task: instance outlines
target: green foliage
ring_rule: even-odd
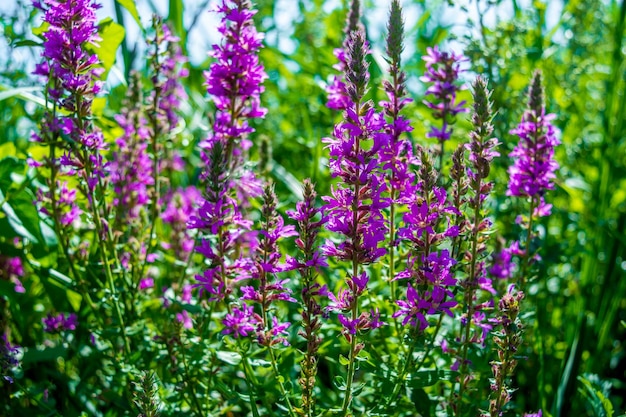
[[[425,69],[421,54],[453,36],[450,48],[464,48],[473,72],[487,75],[497,115],[494,120],[501,155],[492,170],[496,198],[491,207],[500,236],[509,240],[518,235],[516,203],[506,195],[508,155],[516,141],[509,131],[519,122],[525,101],[525,89],[534,69],[543,70],[548,110],[556,114],[562,144],[556,156],[561,165],[555,191],[550,194],[553,216],[539,224],[542,260],[529,287],[525,304],[535,314],[524,316],[525,330],[509,416],[541,408],[546,416],[618,416],[626,410],[626,355],[626,280],[623,275],[626,256],[626,1],[591,1],[535,2],[524,8],[516,1],[471,1],[480,12],[456,11],[474,17],[453,25],[441,17],[454,14],[443,1],[416,1],[417,21],[407,21],[407,48],[415,52],[402,57],[414,103],[405,110],[413,122],[412,141],[424,145],[434,143],[424,136],[433,120],[423,101],[423,87],[418,79]],[[147,415],[283,415],[284,397],[277,386],[268,353],[255,351],[243,343],[237,345],[218,332],[223,313],[215,314],[204,305],[175,300],[169,310],[162,308],[161,286],[173,281],[177,290],[202,269],[202,258],[179,259],[158,245],[174,232],[159,220],[150,242],[160,254],[145,270],[157,270],[155,288],[138,293],[138,281],[128,276],[116,280],[116,294],[105,283],[95,230],[84,230],[68,246],[73,253],[83,251],[80,265],[69,262],[61,249],[64,243],[48,217],[33,204],[44,183],[27,163],[29,157],[40,160],[46,149],[29,141],[30,132],[36,128],[46,107],[41,81],[30,74],[34,62],[39,60],[41,36],[47,28],[36,13],[25,13],[22,8],[1,17],[0,30],[11,53],[0,56],[0,256],[18,256],[25,262],[24,294],[16,293],[12,282],[0,279],[1,324],[24,349],[13,389],[1,382],[0,414],[118,416],[140,411]],[[255,137],[267,136],[271,149],[266,176],[276,184],[280,212],[291,209],[300,198],[300,182],[309,176],[323,196],[334,184],[328,173],[328,153],[320,139],[330,135],[340,115],[326,107],[325,85],[336,72],[333,50],[342,44],[345,9],[320,0],[296,0],[289,31],[282,30],[280,2],[258,0],[257,26],[268,35],[260,57],[269,76],[262,99],[269,112],[264,120],[254,122]],[[405,347],[391,325],[372,334],[372,346],[358,358],[357,385],[363,399],[357,400],[356,410],[364,415],[444,415],[445,384],[459,376],[441,354],[414,358],[425,366],[406,375],[399,397],[387,403]],[[178,151],[188,165],[169,178],[168,188],[198,184],[202,162],[196,145],[207,135],[215,107],[206,98],[203,74],[211,61],[187,66],[190,76],[182,81],[189,97],[178,109],[184,120],[164,146],[164,152]],[[103,81],[114,71],[128,76],[134,65],[147,83],[151,76],[147,61],[137,54],[146,39],[128,39],[128,26],[137,25],[142,36],[148,36],[135,0],[115,0],[133,19],[129,22],[107,18],[100,22],[101,41],[94,48],[105,70]],[[329,410],[338,404],[347,384],[341,371],[347,362],[347,346],[333,323],[324,326],[316,390],[318,410]],[[122,109],[127,85],[107,84],[108,96],[97,97],[94,113],[110,147],[122,133],[115,117]],[[278,369],[294,400],[298,398],[298,364],[307,346],[297,344],[279,352]],[[82,327],[73,335],[44,336],[42,320],[48,312],[73,312],[94,331]],[[182,0],[167,2],[167,20],[186,53],[199,47],[188,42],[185,13],[191,6]],[[383,39],[369,39],[375,52],[369,57],[372,79],[368,99],[383,100],[381,81],[384,77]],[[491,350],[470,353],[473,367],[487,371],[476,384],[477,398],[488,395]],[[122,325],[112,307],[119,302],[128,314],[123,327],[134,349],[126,353],[118,329]],[[375,284],[371,301],[372,305],[391,296],[385,284]],[[194,329],[184,329],[175,317],[184,311],[194,315]],[[321,271],[320,280],[335,286],[339,274],[332,267]],[[471,124],[460,117],[455,135],[460,143]],[[427,339],[419,349],[441,352],[439,339]],[[301,312],[294,306],[280,312],[295,321]],[[387,274],[387,264],[371,267],[380,276]],[[263,160],[255,143],[251,163]],[[444,320],[443,326],[453,329],[456,324]],[[358,381],[367,372],[368,385]],[[110,268],[120,272],[113,259]],[[31,53],[25,61],[17,55]],[[116,60],[121,49],[124,62]],[[460,98],[471,99],[468,90]],[[486,401],[476,403],[486,410]]]

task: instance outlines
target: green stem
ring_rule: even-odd
[[[286,389],[279,373],[276,358],[273,351],[271,347],[268,348],[270,355],[273,370],[275,374],[279,387],[281,394],[284,398],[288,408],[290,416],[295,417],[297,415],[293,407],[289,398],[289,394]]]
[[[470,270],[468,278],[468,287],[465,296],[465,305],[467,309],[467,320],[464,335],[462,339],[462,351],[460,369],[460,383],[457,407],[457,415],[462,415],[462,411],[463,396],[465,389],[466,382],[463,377],[468,371],[467,360],[470,342],[469,341],[471,327],[474,310],[474,298],[476,286],[475,285],[476,266],[478,251],[479,226],[482,220],[480,212],[481,205],[480,202],[480,194],[483,182],[479,179],[474,190],[474,214],[471,245],[471,251]]]
[[[357,235],[359,206],[360,184],[357,179],[360,177],[360,170],[357,164],[355,176],[357,182],[354,186],[354,196],[352,204],[353,228],[352,233],[353,238],[352,275],[353,279],[357,278],[359,270],[359,265],[358,256],[360,249],[358,244],[359,240]],[[349,412],[349,407],[352,400],[352,388],[356,365],[356,351],[358,332],[351,336],[348,370],[346,384],[346,389],[342,405],[341,415],[347,416]],[[358,297],[355,290],[353,293],[354,298],[351,313],[351,320],[356,320],[358,316]],[[358,154],[360,150],[360,136],[355,141],[355,154]],[[357,100],[355,103],[355,113],[360,116],[360,104]]]
[[[199,402],[195,387],[196,384],[191,380],[188,366],[185,353],[185,348],[178,350],[181,354],[183,364],[184,368],[184,373],[185,385],[191,389],[192,402],[196,408],[197,414],[199,417],[203,416],[202,406]]]

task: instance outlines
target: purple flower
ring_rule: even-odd
[[[19,278],[24,276],[24,269],[23,264],[21,258],[17,257],[11,257],[0,254],[0,280],[5,280],[10,281],[14,284],[14,288],[15,292],[20,293],[25,293],[25,290]]]
[[[187,226],[192,216],[196,214],[198,210],[198,202],[202,197],[198,189],[192,186],[184,188],[179,188],[167,194],[164,199],[167,202],[166,207],[161,216],[164,223],[169,224],[172,230],[170,234],[170,240],[162,243],[163,249],[170,249],[176,254],[178,259],[185,260],[193,250],[195,243],[195,238],[192,232]]]
[[[143,209],[150,203],[150,190],[154,184],[153,165],[148,149],[148,145],[150,138],[150,132],[147,126],[148,122],[142,114],[143,95],[141,90],[140,77],[139,73],[133,73],[122,112],[115,118],[125,133],[115,141],[115,146],[109,166],[110,178],[115,194],[113,203],[117,210],[116,229],[124,228],[129,222],[137,222]]]
[[[508,186],[507,195],[521,197],[541,197],[546,191],[554,188],[553,181],[555,177],[555,172],[559,166],[554,157],[555,146],[561,143],[557,137],[557,129],[550,123],[556,116],[552,114],[546,114],[543,99],[543,91],[541,83],[541,74],[538,70],[534,75],[530,88],[528,108],[524,113],[518,127],[509,133],[519,136],[519,143],[509,155],[516,161],[509,169],[510,182]],[[543,209],[536,212],[537,215],[549,214],[549,208],[542,202]]]
[[[68,314],[60,313],[55,316],[48,314],[47,317],[43,318],[42,322],[44,326],[44,332],[51,333],[57,333],[66,330],[75,330],[78,324],[77,320],[77,316],[73,313]]]
[[[439,253],[433,252],[426,257],[422,257],[422,267],[417,266],[414,258],[409,260],[408,265],[411,272],[398,274],[398,278],[412,278],[418,289],[409,283],[406,300],[397,300],[397,304],[400,308],[392,317],[403,317],[402,325],[409,323],[413,326],[419,325],[420,332],[429,326],[426,316],[442,313],[452,316],[451,308],[455,307],[458,303],[454,300],[454,294],[452,290],[456,285],[456,280],[452,274],[451,269],[457,261],[450,257],[449,251],[445,249]]]
[[[143,290],[154,287],[154,279],[150,277],[146,277],[141,280],[140,281],[138,288],[139,290]]]
[[[459,74],[464,71],[461,68],[461,63],[467,60],[464,56],[453,53],[441,52],[436,45],[434,48],[427,48],[427,55],[422,58],[426,63],[426,74],[419,79],[432,84],[426,91],[426,96],[433,96],[430,101],[425,100],[424,102],[429,108],[433,110],[433,118],[442,120],[442,124],[441,129],[433,126],[430,133],[426,136],[435,138],[442,144],[451,138],[452,130],[451,125],[455,122],[455,118],[457,114],[468,111],[465,107],[465,101],[457,101],[457,93],[460,89],[457,85]]]
[[[541,409],[536,412],[538,413],[526,413],[525,412],[524,417],[542,417],[542,411]]]
[[[9,341],[6,334],[2,334],[2,338],[0,340],[0,371],[4,379],[5,380],[10,383],[13,383],[13,378],[9,375],[12,373],[13,369],[19,366],[19,361],[18,356],[20,352],[20,348],[16,345],[12,345]]]
[[[364,31],[364,28],[360,21],[360,0],[351,0],[349,9],[347,14],[344,32],[344,40],[342,48],[336,48],[333,53],[339,62],[332,67],[343,75],[332,75],[332,81],[326,86],[326,91],[328,95],[327,107],[336,110],[345,110],[350,106],[351,102],[347,89],[345,74],[347,67],[347,59],[346,54],[348,50],[350,38],[352,32],[359,31]],[[366,46],[367,54],[369,54],[369,47]]]
[[[225,327],[223,331],[224,334],[232,334],[232,336],[236,338],[243,337],[247,337],[251,333],[256,331],[256,324],[260,321],[260,317],[254,313],[253,307],[242,303],[242,308],[235,307],[232,309],[232,313],[227,314],[222,323]]]
[[[101,82],[96,79],[102,74],[97,56],[89,51],[93,45],[98,42],[96,9],[101,7],[91,0],[77,0],[65,1],[43,0],[34,2],[35,6],[46,12],[43,20],[49,24],[44,36],[43,62],[36,66],[35,74],[45,77],[49,80],[47,91],[48,98],[56,108],[65,110],[65,115],[61,112],[47,113],[41,135],[45,135],[45,142],[54,141],[61,135],[67,135],[72,141],[65,141],[65,152],[62,157],[46,161],[49,164],[60,164],[67,174],[79,173],[87,185],[89,193],[93,192],[98,181],[105,176],[106,165],[100,153],[105,147],[103,135],[90,121],[92,101],[101,90]]]
[[[488,272],[493,276],[500,279],[507,279],[512,277],[513,271],[515,264],[512,259],[514,252],[511,248],[504,248],[499,252],[492,254],[493,262],[492,266]],[[517,243],[519,246],[519,242],[514,242]]]
[[[222,42],[213,46],[213,50],[210,54],[215,60],[205,74],[207,89],[217,109],[212,133],[201,145],[204,150],[202,158],[206,165],[201,178],[208,184],[196,215],[191,216],[188,223],[189,229],[202,229],[204,237],[198,249],[210,262],[210,266],[200,278],[199,286],[213,295],[212,299],[223,300],[232,291],[232,282],[251,276],[251,262],[249,256],[255,249],[256,241],[254,234],[249,232],[252,223],[243,217],[242,211],[254,197],[258,197],[262,191],[260,182],[249,169],[244,166],[244,157],[251,144],[247,136],[255,130],[249,124],[250,119],[264,117],[266,110],[260,107],[260,95],[264,89],[262,83],[267,77],[257,55],[262,45],[263,35],[256,31],[252,18],[257,11],[249,9],[250,3],[244,0],[223,0],[216,10],[223,15],[218,30],[222,35]]]
[[[176,314],[176,319],[181,323],[182,323],[184,328],[188,329],[192,329],[193,327],[193,322],[191,318],[186,310],[182,310],[182,312]]]

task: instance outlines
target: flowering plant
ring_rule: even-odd
[[[550,290],[556,267],[548,247],[563,181],[559,100],[545,95],[546,77],[541,70],[516,74],[527,86],[527,104],[505,112],[493,71],[473,56],[471,42],[463,55],[454,43],[419,44],[418,59],[410,58],[413,32],[406,29],[401,1],[391,0],[383,48],[374,37],[368,12],[358,0],[332,13],[336,22],[346,14],[344,31],[328,32],[323,45],[334,49],[319,68],[297,52],[291,56],[270,44],[280,30],[268,23],[266,3],[243,0],[212,1],[209,60],[200,64],[174,5],[167,21],[155,16],[146,27],[134,1],[116,3],[116,19],[98,19],[103,12],[94,0],[44,0],[33,3],[44,24],[33,31],[41,40],[36,68],[41,104],[25,154],[0,159],[0,227],[11,232],[0,238],[2,362],[0,388],[7,393],[0,412],[108,416],[126,415],[327,416],[508,416],[559,415],[569,378],[552,394],[554,382],[544,374],[547,351],[542,293]],[[600,380],[579,374],[580,390],[594,407],[613,410]],[[131,16],[146,44],[131,51],[121,23]],[[293,98],[298,91],[302,107],[293,115],[280,99],[284,93]],[[538,377],[548,394],[532,389],[529,375]],[[296,23],[301,39],[322,39]],[[300,2],[302,15],[325,7]],[[577,353],[575,343],[565,366],[573,368]],[[115,61],[118,47],[126,65]]]

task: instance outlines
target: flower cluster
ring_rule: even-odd
[[[336,48],[333,53],[339,62],[332,67],[342,75],[334,75],[330,84],[327,85],[326,90],[328,96],[327,107],[336,110],[346,110],[350,105],[350,98],[347,92],[345,79],[343,78],[346,68],[346,58],[347,44],[350,33],[359,30],[364,32],[364,28],[360,21],[360,0],[351,0],[344,30],[344,43],[343,48]]]
[[[41,319],[44,326],[44,331],[50,333],[57,333],[66,330],[76,330],[78,323],[76,314],[72,313],[66,314],[60,313],[56,315],[48,314],[46,318]]]
[[[440,51],[436,45],[434,48],[427,48],[427,54],[422,58],[426,63],[426,74],[420,78],[423,82],[433,83],[426,91],[426,96],[433,96],[431,101],[425,101],[426,105],[433,110],[434,119],[442,119],[442,128],[432,126],[430,133],[426,136],[436,138],[441,144],[450,139],[452,132],[452,125],[457,114],[468,111],[465,107],[465,101],[457,101],[457,94],[459,90],[457,83],[460,73],[464,71],[461,68],[461,63],[466,60],[462,55],[458,54]]]
[[[262,188],[252,172],[243,167],[244,152],[251,147],[251,142],[246,137],[255,130],[249,124],[250,119],[264,117],[266,110],[260,106],[260,95],[264,89],[261,83],[267,76],[257,56],[262,44],[263,35],[256,31],[252,18],[256,12],[247,0],[224,0],[217,9],[223,16],[218,29],[223,38],[222,44],[214,45],[211,55],[216,60],[205,75],[208,93],[212,96],[217,110],[212,133],[201,145],[205,150],[202,157],[206,167],[202,175],[208,185],[197,213],[189,219],[188,228],[205,230],[207,236],[202,241],[198,250],[211,263],[202,275],[195,276],[202,291],[208,292],[213,300],[225,300],[232,291],[232,280],[248,278],[253,264],[243,249],[247,245],[248,251],[252,250],[249,230],[252,223],[244,218],[242,209],[249,199],[261,195]],[[239,310],[240,316],[249,310]]]
[[[43,76],[48,80],[47,97],[56,109],[66,111],[65,116],[60,112],[47,112],[45,126],[40,136],[34,135],[35,140],[55,146],[58,138],[65,136],[71,140],[64,142],[63,155],[57,159],[54,155],[46,164],[56,167],[58,163],[68,175],[73,175],[78,173],[87,185],[88,194],[93,192],[99,180],[105,177],[105,165],[101,152],[106,147],[101,131],[95,129],[90,119],[93,99],[101,90],[101,82],[97,80],[102,73],[97,56],[89,52],[90,46],[98,42],[96,10],[99,6],[91,0],[71,0],[60,2],[52,0],[44,0],[33,3],[45,12],[44,21],[50,25],[44,34],[44,50],[42,54],[44,61],[36,66],[35,74]]]
[[[172,227],[171,238],[168,242],[162,242],[163,249],[171,249],[176,255],[178,259],[185,260],[193,250],[195,243],[194,238],[191,233],[192,231],[187,228],[187,223],[197,211],[196,203],[201,199],[201,194],[199,190],[191,185],[187,187],[174,190],[165,196],[166,205],[161,217],[164,223],[168,224]]]
[[[494,377],[491,382],[492,398],[489,404],[489,414],[483,414],[480,416],[485,416],[498,417],[502,416],[504,407],[511,399],[511,391],[507,385],[507,381],[512,375],[517,363],[517,353],[521,345],[522,324],[519,318],[520,308],[520,303],[524,296],[522,292],[516,290],[514,285],[510,285],[507,292],[501,299],[498,304],[499,315],[491,322],[498,328],[498,332],[494,335],[494,341],[497,347],[498,360],[491,362]]]
[[[556,128],[550,123],[556,116],[552,114],[546,114],[544,105],[543,90],[541,82],[541,74],[538,70],[534,75],[530,86],[528,106],[518,127],[510,132],[518,136],[520,140],[509,156],[515,159],[514,165],[509,168],[509,174],[510,178],[507,192],[509,196],[539,198],[538,204],[535,208],[533,215],[544,216],[549,215],[551,208],[543,202],[543,196],[546,191],[554,188],[553,181],[555,177],[555,172],[559,166],[554,157],[555,146],[561,143],[556,135]]]
[[[13,369],[19,366],[19,361],[18,356],[20,352],[20,348],[16,345],[12,345],[8,339],[6,334],[3,333],[0,342],[0,371],[2,375],[3,379],[10,383],[13,383],[13,379],[11,376]]]
[[[141,77],[140,73],[132,73],[122,110],[115,118],[125,133],[115,141],[116,147],[112,154],[111,163],[109,164],[110,178],[115,194],[114,204],[117,216],[115,230],[119,230],[124,225],[138,220],[142,211],[150,203],[150,190],[154,185],[153,166],[148,150],[150,134],[143,112],[142,104],[144,100],[142,88]]]
[[[21,258],[17,257],[13,257],[7,256],[0,254],[0,280],[10,281],[14,284],[14,288],[15,292],[24,294],[25,290],[19,278],[24,276],[24,269],[23,264]]]
[[[330,153],[330,169],[333,177],[339,177],[341,181],[337,186],[332,188],[332,195],[321,198],[326,202],[324,209],[328,216],[327,228],[343,237],[338,246],[333,240],[327,240],[321,248],[326,256],[352,262],[352,273],[345,279],[350,290],[343,290],[330,306],[333,310],[354,312],[350,320],[342,315],[338,316],[344,327],[344,335],[355,334],[357,328],[363,329],[380,326],[377,314],[362,313],[358,318],[354,314],[357,298],[364,292],[368,279],[367,273],[358,271],[360,265],[374,262],[386,253],[385,249],[379,246],[384,240],[387,228],[382,211],[390,204],[383,196],[386,191],[384,176],[380,171],[377,156],[380,151],[388,143],[388,135],[380,131],[384,126],[384,119],[372,108],[371,104],[363,101],[369,79],[368,66],[365,60],[367,50],[363,31],[356,31],[351,33],[348,41],[346,74],[347,92],[351,102],[345,113],[345,121],[335,126],[333,137],[324,139]]]
[[[256,326],[256,334],[259,344],[263,346],[271,346],[277,343],[289,344],[283,335],[290,323],[280,323],[274,314],[271,318],[271,325],[269,321],[269,311],[275,301],[282,301],[295,302],[296,300],[290,295],[291,291],[285,287],[289,279],[271,280],[278,273],[283,271],[285,267],[279,264],[281,254],[278,245],[279,239],[297,235],[294,227],[290,225],[285,225],[282,218],[276,211],[277,200],[272,186],[267,185],[264,192],[264,201],[262,211],[262,227],[258,235],[258,247],[253,260],[254,264],[250,277],[257,285],[242,286],[240,291],[244,294],[239,300],[259,304],[262,314],[252,316],[257,319]],[[235,334],[235,329],[229,330],[227,326],[227,332]],[[241,311],[246,311],[246,307]]]
[[[456,281],[451,272],[451,268],[457,262],[450,257],[449,250],[444,250],[439,253],[430,253],[427,258],[422,258],[420,267],[415,266],[415,259],[409,260],[409,270],[399,274],[398,278],[407,277],[409,271],[415,274],[413,281],[408,285],[406,301],[398,299],[397,303],[400,309],[394,313],[393,317],[404,317],[402,322],[403,326],[408,323],[415,327],[419,325],[419,331],[425,330],[429,325],[426,315],[433,315],[443,313],[452,316],[451,308],[457,305],[452,290],[456,285]]]

